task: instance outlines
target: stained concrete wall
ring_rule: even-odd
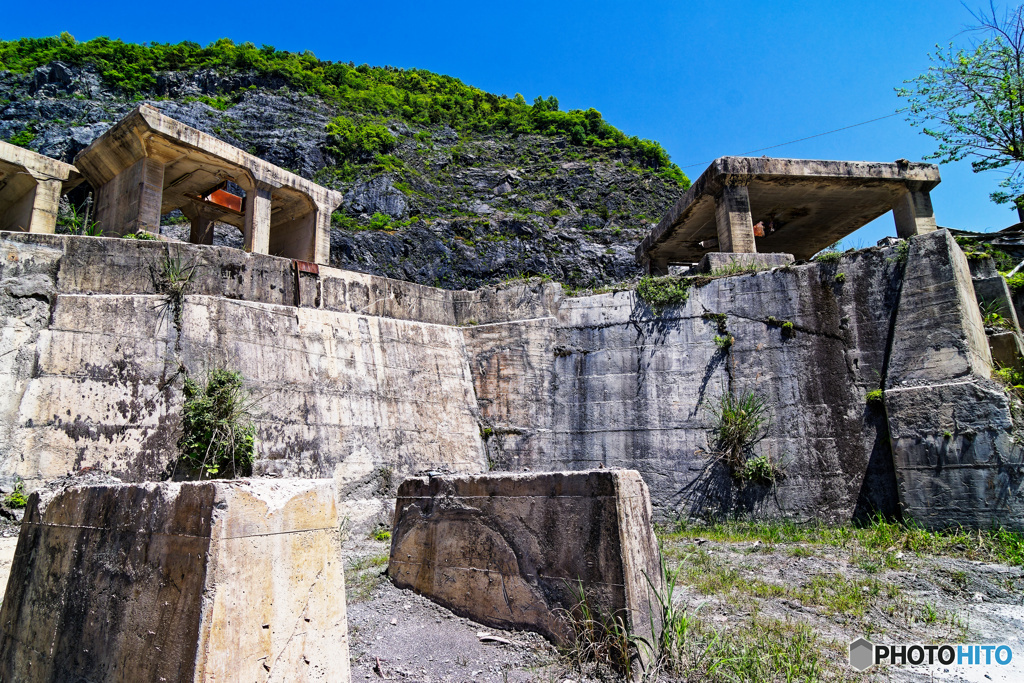
[[[36,482],[89,466],[135,480],[157,476],[173,461],[179,425],[181,365],[195,376],[219,364],[242,372],[259,398],[260,457],[255,471],[295,476],[335,476],[354,519],[389,514],[393,483],[415,472],[585,469],[600,465],[637,469],[649,485],[656,518],[734,512],[838,522],[879,512],[895,514],[912,499],[899,487],[896,467],[919,459],[893,452],[890,433],[903,429],[894,389],[969,379],[990,399],[974,392],[962,400],[960,410],[992,417],[1002,444],[1015,430],[1002,390],[987,381],[990,369],[969,272],[949,266],[959,248],[942,232],[913,238],[909,261],[892,248],[863,250],[832,262],[787,266],[764,272],[708,280],[692,287],[687,302],[656,313],[631,291],[568,298],[556,283],[534,283],[459,293],[321,267],[320,277],[302,274],[297,289],[290,261],[222,248],[9,233],[0,235],[0,379],[13,389],[0,396],[0,472]],[[758,449],[785,464],[785,476],[774,487],[736,484],[724,469],[708,464],[709,400],[753,390],[766,395],[775,419]],[[169,255],[195,270],[177,325],[161,274]],[[1008,468],[999,502],[1017,519],[1016,450],[1003,450]],[[992,520],[993,508],[974,495],[977,513],[950,513],[958,520]],[[899,449],[925,438],[923,423],[899,434]],[[914,358],[929,366],[919,381],[903,376]],[[720,321],[736,341],[726,350],[716,345]],[[867,404],[866,393],[886,388],[886,405]],[[928,514],[934,521],[945,515],[941,504]],[[792,336],[780,324],[792,321]]]
[[[584,592],[589,607],[601,622],[619,617],[631,632],[650,637],[651,604],[657,604],[649,587],[662,588],[658,550],[653,528],[648,490],[638,472],[624,470],[595,470],[536,474],[495,474],[478,476],[415,478],[404,481],[398,491],[388,574],[397,587],[410,588],[472,619],[497,627],[535,630],[564,645],[573,641],[570,614],[580,619],[580,589]]]
[[[118,485],[77,487],[30,497],[0,617],[0,679],[14,681],[349,681],[349,669],[343,575],[337,512],[332,482],[302,480],[265,480],[251,482]]]
[[[160,477],[174,461],[180,426],[182,369],[199,378],[208,370],[222,366],[242,373],[254,398],[259,442],[255,474],[336,478],[344,500],[367,500],[342,515],[360,518],[384,509],[378,498],[393,495],[393,486],[404,476],[433,469],[478,473],[485,467],[474,392],[462,335],[454,323],[452,299],[439,290],[322,268],[320,278],[302,277],[298,307],[291,261],[225,249],[108,239],[10,234],[0,235],[0,382],[9,389],[0,396],[0,468],[7,477],[19,476],[32,484],[91,467],[133,482]],[[168,258],[194,272],[177,317],[163,275]]]

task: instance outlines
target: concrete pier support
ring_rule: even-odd
[[[36,178],[37,185],[35,189],[32,205],[32,214],[28,232],[35,233],[53,234],[55,230],[59,204],[63,185],[62,181],[38,176]]]
[[[756,247],[755,243],[748,191],[747,186],[724,186],[720,195],[715,198],[715,213],[719,246],[719,251],[737,253],[756,253]]]
[[[929,192],[916,189],[911,189],[894,202],[893,211],[897,234],[901,238],[906,238],[935,231],[937,227]]]
[[[159,234],[164,175],[164,162],[151,157],[143,157],[98,188],[96,220],[105,236],[117,236],[144,231]]]
[[[194,244],[213,245],[215,215],[210,210],[199,206],[182,206],[181,211],[190,220],[190,234],[189,241]]]
[[[266,183],[256,182],[254,187],[247,191],[245,206],[244,229],[244,240],[243,247],[246,251],[264,254],[269,253],[271,216],[271,194],[274,188]]]

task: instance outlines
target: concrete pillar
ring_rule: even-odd
[[[55,230],[59,203],[62,192],[62,181],[53,179],[37,179],[37,184],[34,195],[29,232],[34,233],[53,234]]]
[[[750,211],[748,190],[746,186],[726,186],[721,193],[715,200],[719,251],[731,253],[756,253],[756,246],[754,236],[752,219]]]
[[[215,221],[213,213],[204,207],[192,205],[190,206],[182,206],[181,211],[190,220],[190,235],[189,240],[191,244],[213,245],[214,229],[214,223]]]
[[[314,261],[319,264],[329,265],[330,261],[330,241],[331,219],[331,210],[326,210],[322,207],[318,207],[316,214],[315,241],[315,245],[314,249],[315,253]]]
[[[274,188],[268,184],[257,181],[251,190],[247,191],[245,203],[244,236],[243,248],[247,251],[255,253],[269,254],[271,215],[271,194]]]
[[[892,208],[898,237],[905,238],[935,231],[937,228],[929,192],[911,189],[897,200]]]
[[[648,255],[648,259],[646,263],[646,269],[648,274],[654,276],[663,276],[669,274],[669,266],[667,258],[660,258],[653,255]]]
[[[98,189],[96,220],[105,236],[117,236],[144,231],[159,234],[164,173],[164,163],[154,158],[142,158]]]

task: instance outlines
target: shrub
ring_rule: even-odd
[[[243,378],[239,373],[218,368],[210,373],[204,386],[186,375],[184,386],[184,399],[181,436],[178,442],[181,463],[203,476],[236,476],[250,472],[255,455],[255,427],[250,419],[251,402],[243,388]]]
[[[379,230],[387,229],[391,227],[392,220],[390,216],[376,211],[371,218],[369,225],[370,229]]]

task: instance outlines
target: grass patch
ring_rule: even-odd
[[[722,542],[746,542],[758,540],[766,544],[789,543],[806,543],[853,549],[860,549],[883,553],[912,552],[918,554],[942,555],[980,561],[997,562],[1024,567],[1024,534],[1000,528],[989,530],[967,530],[958,528],[942,531],[929,531],[913,523],[893,522],[876,516],[871,522],[862,526],[849,525],[799,524],[789,521],[765,521],[761,522],[731,521],[708,523],[678,522],[672,528],[664,530],[663,538],[667,541],[700,538]]]
[[[376,587],[384,580],[385,572],[389,559],[388,553],[352,559],[345,567],[345,586],[346,598],[351,602],[360,602],[369,600]]]

